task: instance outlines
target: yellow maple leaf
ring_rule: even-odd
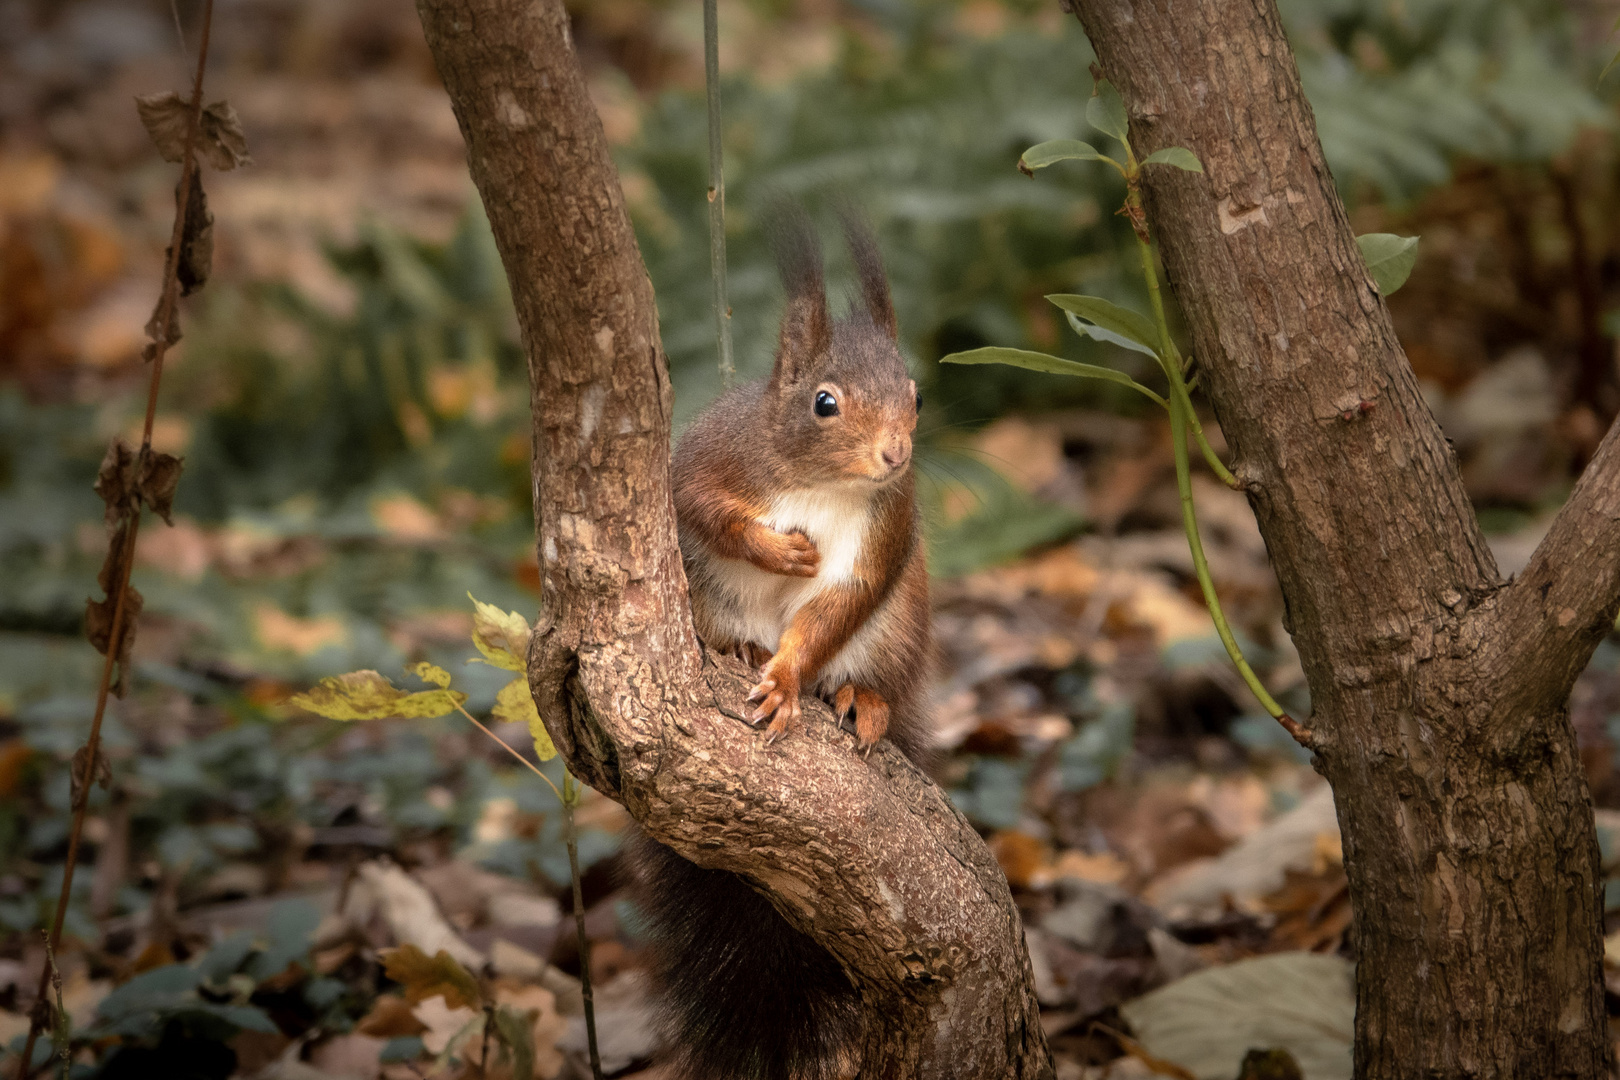
[[[361,670],[323,679],[312,690],[290,697],[289,703],[330,719],[343,720],[363,720],[393,718],[422,718],[443,716],[455,710],[466,698],[465,694],[441,688],[429,691],[410,693],[397,688],[374,670]]]
[[[557,751],[541,720],[525,676],[520,676],[507,684],[498,694],[492,716],[503,722],[520,722],[526,724],[534,741],[535,750],[540,761],[547,761],[556,756]]]
[[[474,626],[472,641],[488,664],[511,671],[525,671],[531,629],[526,619],[518,613],[504,611],[497,606],[479,601],[469,591],[468,596],[475,606]]]
[[[451,680],[450,674],[442,667],[424,661],[410,666],[407,670],[425,682],[431,683],[441,688],[448,688]]]
[[[442,995],[448,1008],[468,1007],[476,1010],[481,1008],[482,993],[476,980],[443,949],[430,958],[417,945],[407,944],[396,948],[380,951],[387,977],[402,985],[406,1000],[414,1004]]]

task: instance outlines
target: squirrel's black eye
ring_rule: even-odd
[[[923,406],[923,396],[920,390],[916,391],[915,401],[916,411],[920,413]]]
[[[828,391],[822,390],[817,393],[814,402],[814,412],[816,416],[825,418],[835,415],[840,411],[836,397]]]

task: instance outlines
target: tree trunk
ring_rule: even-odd
[[[704,654],[694,635],[677,544],[669,475],[671,392],[652,293],[560,0],[417,0],[424,29],[468,146],[470,164],[512,287],[533,390],[534,490],[543,596],[528,672],[539,711],[572,772],[627,807],[649,834],[698,864],[738,873],[837,958],[861,995],[868,1021],[860,1058],[862,1077],[1048,1077],[1051,1071],[1017,913],[997,863],[943,793],[886,744],[864,760],[822,707],[807,709],[808,732],[767,749],[739,713],[750,684],[742,664]]]
[[[1504,584],[1477,524],[1448,445],[1425,402],[1354,240],[1327,168],[1273,0],[1078,0],[1079,14],[1106,74],[1122,91],[1138,156],[1175,144],[1192,149],[1207,171],[1147,170],[1147,207],[1223,432],[1267,543],[1312,694],[1315,761],[1335,790],[1356,921],[1358,1077],[1604,1077],[1610,1054],[1601,969],[1602,886],[1591,809],[1565,704],[1571,684],[1613,622],[1620,599],[1620,450],[1613,430],[1523,576]]]

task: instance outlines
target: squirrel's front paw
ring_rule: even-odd
[[[758,706],[749,717],[749,722],[756,726],[768,718],[772,718],[767,730],[766,746],[782,738],[802,730],[802,716],[799,701],[798,676],[787,670],[773,670],[768,666],[761,681],[753,689],[745,701]]]
[[[749,562],[769,572],[790,576],[814,577],[819,569],[820,555],[815,545],[803,532],[781,533],[756,522],[749,530],[747,558]]]

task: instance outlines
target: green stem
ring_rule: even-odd
[[[579,791],[577,783],[569,772],[564,771],[562,800],[564,811],[565,837],[570,864],[573,902],[580,959],[581,987],[589,1055],[593,1080],[604,1080],[599,1054],[590,967],[590,948],[586,929],[574,812],[579,799]]]
[[[1137,238],[1142,262],[1144,278],[1160,336],[1160,363],[1170,383],[1170,399],[1179,401],[1184,408],[1188,424],[1206,462],[1221,482],[1230,488],[1239,489],[1241,484],[1220,460],[1209,443],[1191,401],[1189,392],[1182,374],[1182,359],[1169,330],[1151,245],[1139,234]]]
[[[1218,634],[1229,655],[1247,685],[1273,719],[1283,720],[1287,713],[1270,695],[1244,657],[1225,617],[1212,580],[1198,530],[1190,482],[1190,467],[1186,443],[1188,427],[1185,402],[1180,398],[1174,398],[1170,411],[1170,415],[1178,490],[1181,502],[1183,523],[1199,584]]]
[[[1144,276],[1160,336],[1159,360],[1169,382],[1169,409],[1176,474],[1184,527],[1199,584],[1218,634],[1231,659],[1247,685],[1268,713],[1287,727],[1293,722],[1266,689],[1243,655],[1225,617],[1215,589],[1201,541],[1191,489],[1189,457],[1187,447],[1189,427],[1195,432],[1206,459],[1229,486],[1237,487],[1235,479],[1218,461],[1203,435],[1183,377],[1181,358],[1169,331],[1152,251],[1146,238],[1137,234]]]

